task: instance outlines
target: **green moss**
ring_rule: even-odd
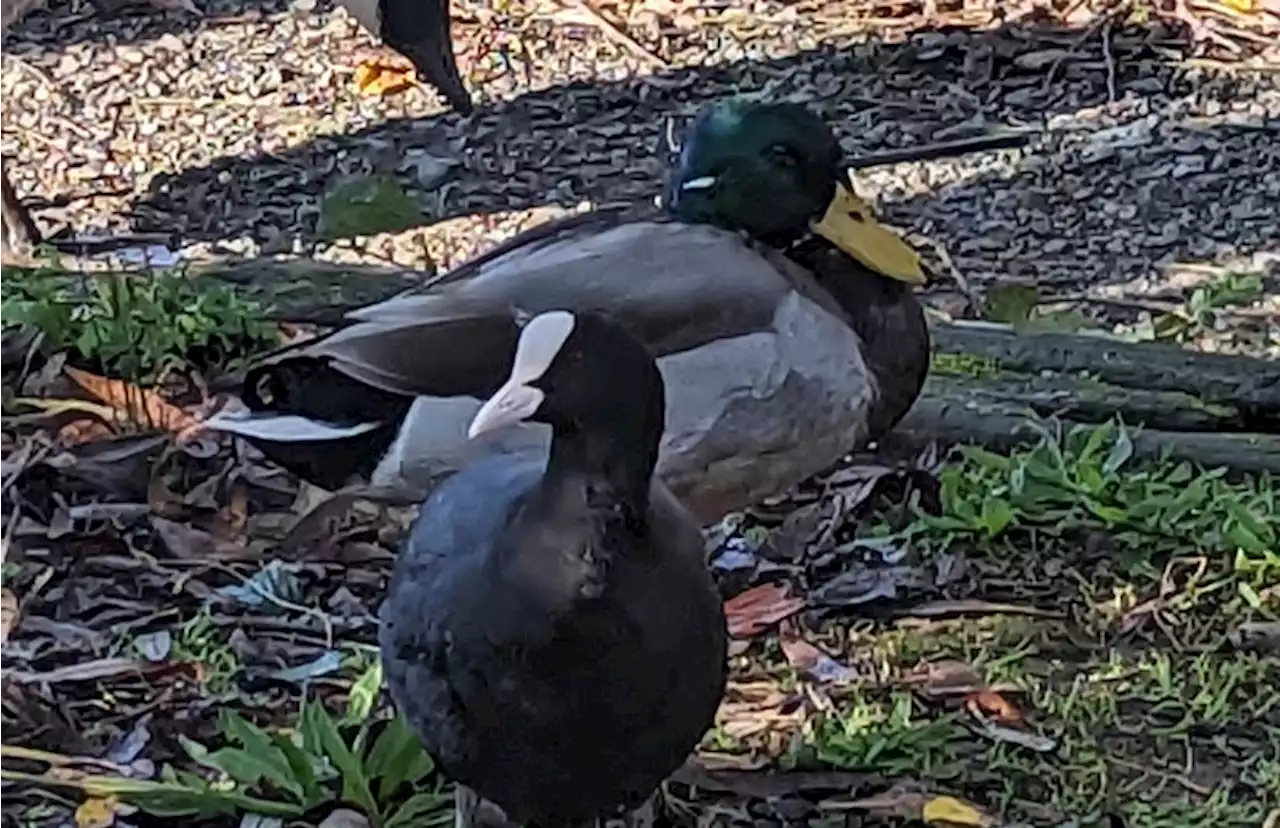
[[[426,222],[426,218],[417,204],[394,177],[389,175],[377,175],[342,183],[329,192],[322,201],[318,232],[324,239],[335,239],[398,232],[422,225]]]

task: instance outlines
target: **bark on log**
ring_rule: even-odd
[[[1016,333],[1006,327],[984,323],[933,324],[935,363],[924,393],[891,438],[892,443],[975,442],[1003,449],[1035,438],[1029,414],[1060,419],[1066,427],[1076,423],[1098,424],[1119,416],[1127,426],[1140,428],[1134,436],[1136,454],[1152,458],[1165,453],[1208,466],[1226,466],[1240,471],[1280,473],[1280,364],[1250,357],[1200,353],[1165,344],[1127,343],[1094,336],[1051,333]],[[257,259],[193,267],[188,278],[234,284],[237,290],[272,307],[272,319],[333,325],[345,311],[381,300],[431,279],[428,274],[391,268]]]
[[[1027,413],[1060,419],[1064,425],[1099,424],[1117,416],[1128,426],[1140,428],[1134,435],[1135,453],[1153,459],[1164,454],[1209,466],[1226,466],[1240,471],[1280,473],[1280,364],[1246,356],[1201,353],[1161,343],[1129,343],[1093,336],[1051,333],[1016,333],[1007,327],[979,322],[933,325],[934,369],[919,400],[895,431],[895,440],[912,444],[974,441],[999,450],[1037,439]]]
[[[258,302],[267,309],[266,317],[274,321],[336,325],[347,311],[383,300],[430,280],[431,273],[387,267],[336,264],[307,260],[272,259],[266,257],[195,264],[185,273],[185,277],[197,284],[231,284],[241,296]],[[93,280],[112,274],[103,272],[41,273],[38,278],[63,281],[73,290],[89,295],[87,288]],[[7,274],[17,279],[36,277],[37,271],[23,267],[12,267]]]

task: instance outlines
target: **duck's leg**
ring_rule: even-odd
[[[657,801],[661,794],[661,788],[649,796],[643,804],[621,816],[621,821],[623,828],[653,828],[656,822],[657,808]]]
[[[497,805],[482,798],[473,790],[460,784],[455,784],[454,798],[455,802],[455,828],[521,828],[515,824],[509,822],[503,810]]]
[[[480,800],[477,794],[469,788],[456,783],[454,792],[455,806],[455,828],[473,828],[476,814]]]

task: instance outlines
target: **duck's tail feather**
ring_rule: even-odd
[[[253,367],[248,373],[240,393],[248,411],[218,413],[204,422],[207,428],[240,436],[261,451],[267,458],[306,481],[330,490],[369,480],[394,440],[412,405],[413,398],[374,388],[334,369],[326,359],[300,355]]]
[[[221,412],[203,421],[203,425],[208,429],[237,435],[251,441],[262,440],[281,443],[327,441],[351,438],[368,433],[384,425],[376,421],[347,424],[333,423],[292,414],[250,412]]]
[[[241,437],[255,447],[269,460],[309,483],[331,490],[338,490],[345,486],[367,484],[395,439],[401,422],[365,422],[348,425],[328,423],[295,415],[251,412],[239,414],[220,413],[203,421],[207,428]]]
[[[304,356],[254,366],[247,374],[241,392],[242,399],[252,412],[277,415],[293,415],[342,429],[381,423],[399,422],[406,415],[413,401],[413,397],[394,393],[372,386],[334,368],[327,359]]]

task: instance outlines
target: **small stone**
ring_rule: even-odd
[[[1207,164],[1205,157],[1201,155],[1183,155],[1178,157],[1172,170],[1172,174],[1175,179],[1179,179],[1204,172],[1206,168]]]

